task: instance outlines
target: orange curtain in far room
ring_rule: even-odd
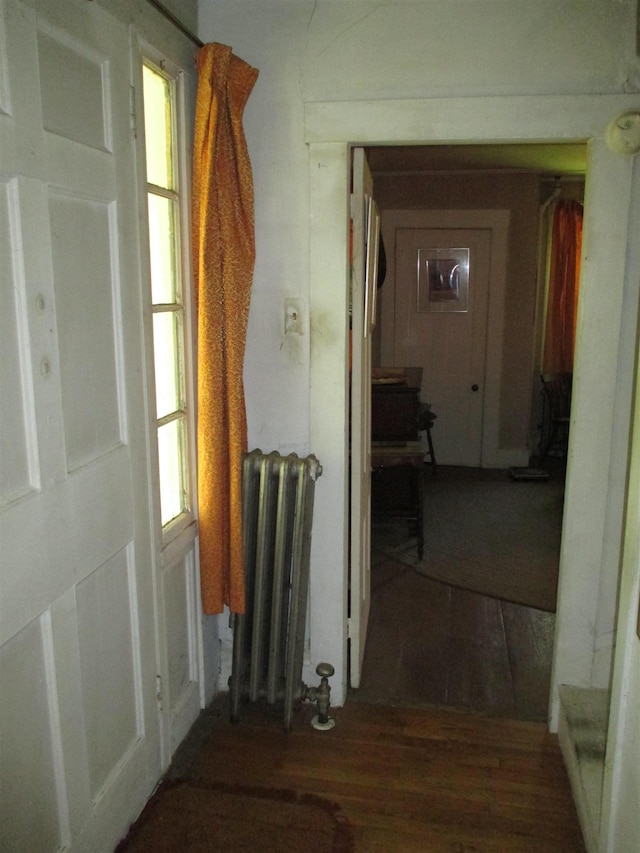
[[[243,613],[245,606],[242,531],[241,458],[248,446],[243,381],[243,369],[247,327],[255,254],[253,178],[242,122],[243,112],[259,72],[234,55],[230,47],[220,44],[206,44],[198,53],[197,62],[199,75],[194,137],[193,190],[193,261],[198,333],[197,367],[198,377],[198,499],[202,598],[204,613],[220,613],[227,604],[232,612]]]
[[[545,341],[543,357],[543,373],[561,372],[572,373],[575,339],[582,239],[583,207],[579,202],[572,200],[559,200],[555,207],[553,219],[545,334]]]

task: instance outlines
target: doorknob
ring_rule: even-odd
[[[479,390],[479,386],[477,384],[473,384],[471,387],[471,389],[473,392],[477,392]]]

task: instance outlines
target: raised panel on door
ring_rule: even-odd
[[[82,707],[86,740],[91,800],[99,800],[108,784],[113,782],[119,771],[119,765],[127,759],[135,748],[139,738],[145,736],[145,724],[142,712],[143,685],[140,680],[140,653],[135,625],[136,606],[134,567],[132,548],[125,548],[97,568],[77,585],[76,592],[79,661],[82,690]]]
[[[52,736],[52,717],[55,713],[55,695],[53,691],[50,642],[48,620],[44,617],[29,624],[0,648],[0,683],[2,690],[0,710],[0,801],[2,818],[0,822],[0,851],[28,851],[35,853],[60,849],[68,838],[58,799],[60,766],[59,743]]]
[[[162,569],[162,598],[164,613],[167,683],[162,685],[162,696],[171,750],[175,749],[187,733],[200,708],[199,657],[196,630],[198,622],[198,582],[194,549],[190,550]]]
[[[118,269],[114,269],[113,260],[118,258],[117,220],[112,200],[83,198],[53,190],[49,194],[49,203],[55,307],[58,331],[65,445],[68,471],[79,468],[118,446],[122,441],[121,420],[125,391],[120,380],[123,374],[119,329],[121,325]]]

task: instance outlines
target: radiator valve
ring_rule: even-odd
[[[307,688],[307,699],[317,702],[318,712],[312,719],[312,726],[318,730],[329,730],[333,728],[335,724],[335,720],[329,716],[330,698],[330,693],[331,689],[328,680],[335,672],[334,667],[329,663],[319,663],[316,668],[317,675],[321,677],[320,685],[316,687]]]

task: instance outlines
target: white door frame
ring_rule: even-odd
[[[351,519],[357,519],[356,523],[350,525],[350,595],[349,622],[350,686],[357,688],[360,682],[370,608],[371,520],[371,335],[369,312],[367,308],[367,218],[369,200],[373,200],[373,181],[363,148],[355,148],[353,152],[351,210],[352,230],[351,295],[351,394],[350,495]]]
[[[147,228],[147,186],[143,179],[145,156],[143,133],[138,131],[136,138],[136,155],[139,165],[138,199],[143,221],[140,238],[145,356],[148,379],[147,384],[148,435],[150,464],[150,512],[153,518],[157,656],[158,660],[158,700],[160,705],[162,766],[167,767],[177,747],[186,735],[202,707],[206,704],[197,530],[195,435],[195,416],[188,417],[189,470],[191,509],[163,531],[160,519],[160,492],[155,411],[155,373],[152,319],[150,308],[151,281],[149,263],[150,252]],[[142,87],[143,61],[150,61],[163,70],[175,85],[176,156],[180,190],[181,264],[181,279],[186,319],[185,342],[187,410],[195,412],[195,316],[189,247],[190,223],[190,155],[193,145],[191,128],[195,105],[197,77],[189,62],[191,49],[187,48],[177,63],[172,55],[140,38],[132,40],[132,75],[137,123],[144,125],[144,107]]]
[[[343,700],[346,677],[347,524],[346,501],[348,450],[345,439],[347,411],[346,375],[347,341],[346,284],[348,280],[348,149],[351,142],[363,145],[589,141],[589,178],[587,184],[585,240],[591,251],[583,264],[573,407],[574,418],[567,483],[550,717],[552,729],[558,726],[558,684],[592,685],[595,656],[593,624],[602,625],[602,635],[615,624],[615,603],[606,602],[607,612],[603,616],[599,593],[600,581],[620,553],[619,515],[611,511],[612,502],[622,508],[629,439],[611,444],[616,422],[629,423],[635,342],[631,334],[620,335],[625,300],[638,298],[635,271],[626,267],[627,226],[632,198],[631,160],[611,153],[604,142],[607,126],[620,113],[637,107],[638,95],[537,96],[314,102],[305,104],[305,140],[309,144],[311,358],[310,444],[330,470],[314,520],[314,561],[316,581],[312,581],[310,613],[312,658],[330,653],[336,667],[335,702]],[[599,387],[600,405],[592,405],[592,389]],[[601,679],[605,681],[609,671],[603,660]]]

